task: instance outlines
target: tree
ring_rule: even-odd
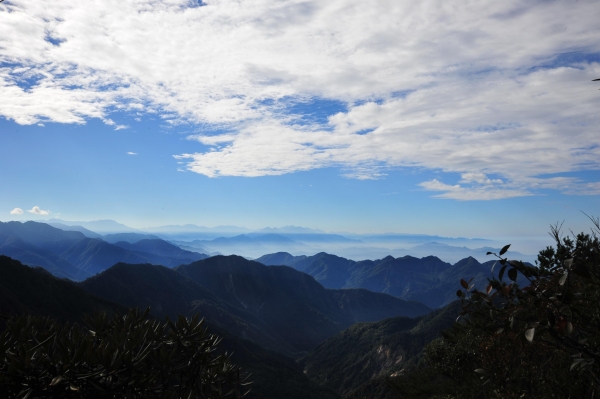
[[[461,280],[462,289],[456,293],[462,300],[466,328],[478,334],[479,340],[475,372],[487,386],[486,390],[505,398],[514,397],[591,397],[600,390],[600,289],[600,220],[592,218],[593,226],[591,235],[582,233],[575,236],[562,236],[559,224],[550,228],[557,247],[549,247],[539,253],[536,267],[503,257],[510,245],[505,246],[496,256],[499,262],[491,269],[498,268],[498,276],[491,278],[485,291],[480,291],[470,285],[469,281]],[[518,274],[522,274],[529,281],[526,287],[520,287],[517,283]]]
[[[116,314],[110,317],[103,313],[87,316],[85,327],[75,324],[61,324],[47,317],[23,316],[8,321],[6,328],[0,336],[0,391],[8,398],[241,398],[246,385],[240,377],[240,369],[230,363],[230,355],[218,355],[214,352],[221,338],[209,334],[197,315],[190,319],[180,316],[175,323],[168,319],[164,322],[148,319],[148,309],[142,313],[137,310],[131,310],[125,315]]]
[[[424,350],[424,359],[417,369],[402,376],[387,381],[401,399],[432,398],[454,399],[521,398],[595,398],[600,392],[600,239],[600,220],[591,218],[593,225],[591,234],[581,234],[562,237],[560,225],[551,226],[551,233],[556,245],[540,251],[536,266],[508,259],[505,255],[510,245],[506,245],[498,254],[488,253],[499,258],[492,268],[492,277],[483,291],[476,289],[468,279],[462,279],[457,294],[462,303],[461,315],[452,328],[444,332],[442,337],[430,343]],[[516,281],[524,281],[520,286]]]

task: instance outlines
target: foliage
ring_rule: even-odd
[[[471,280],[461,279],[462,288],[456,293],[462,300],[461,318],[443,337],[426,346],[423,365],[412,374],[389,381],[401,398],[435,397],[470,398],[591,398],[600,393],[600,242],[600,220],[591,218],[594,226],[591,233],[562,237],[560,225],[551,226],[551,235],[557,244],[539,252],[537,267],[503,257],[510,246],[506,246],[495,256],[499,259],[492,268],[493,275],[485,289],[481,291],[473,286]],[[420,379],[433,381],[426,387],[420,389],[410,382]]]
[[[240,378],[240,370],[229,362],[229,355],[215,355],[215,350],[221,338],[207,333],[204,323],[197,315],[189,319],[180,316],[174,324],[168,317],[165,323],[147,318],[148,309],[143,313],[133,309],[124,315],[117,314],[111,317],[102,312],[86,317],[86,328],[76,324],[61,324],[47,317],[23,316],[10,320],[0,336],[0,389],[7,398],[236,398],[242,397],[245,384]]]

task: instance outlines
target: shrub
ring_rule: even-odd
[[[175,323],[168,319],[164,322],[148,319],[148,309],[142,313],[135,309],[124,315],[116,314],[110,318],[105,312],[85,317],[85,327],[75,324],[61,324],[47,317],[25,316],[9,320],[5,329],[0,336],[0,391],[9,398],[240,398],[245,384],[240,378],[240,369],[231,364],[228,354],[218,355],[214,352],[220,340],[217,336],[208,334],[203,322],[197,315],[189,320],[181,315]]]

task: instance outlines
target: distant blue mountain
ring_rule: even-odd
[[[62,223],[52,222],[54,223],[46,223],[48,224],[64,231],[76,231],[80,232],[89,238],[100,238],[103,236],[102,235],[87,229],[82,226],[74,225],[66,225]]]
[[[168,267],[175,259],[180,264],[185,264],[208,258],[209,256],[205,254],[186,250],[160,239],[144,239],[134,243],[126,242],[127,241],[116,242],[115,245],[128,250],[138,252],[156,255],[162,257],[169,258],[166,262]]]
[[[165,266],[172,267],[206,258],[206,255],[183,250],[161,240],[142,240],[142,244],[133,244],[135,248],[127,248],[109,243],[100,239],[87,237],[79,231],[66,231],[56,228],[44,223],[32,222],[10,222],[4,223],[0,222],[0,254],[9,256],[31,266],[39,266],[45,269],[57,277],[64,277],[75,280],[81,280],[104,270],[119,262],[161,264]]]
[[[67,221],[59,219],[50,219],[47,223],[58,223],[69,226],[81,226],[96,233],[102,234],[117,233],[130,232],[134,232],[138,231],[138,230],[112,220],[106,219],[107,220],[88,221],[90,222],[82,221]]]

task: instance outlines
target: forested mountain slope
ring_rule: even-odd
[[[489,278],[494,261],[481,263],[472,257],[466,258],[452,265],[434,256],[419,258],[408,256],[395,258],[391,256],[376,260],[355,261],[326,253],[320,253],[313,256],[293,256],[288,253],[275,253],[260,257],[255,261],[270,265],[283,264],[310,275],[327,288],[364,288],[371,291],[386,293],[403,299],[419,301],[432,308],[442,307],[453,301],[461,279],[473,279],[473,283],[478,287],[483,288]]]

